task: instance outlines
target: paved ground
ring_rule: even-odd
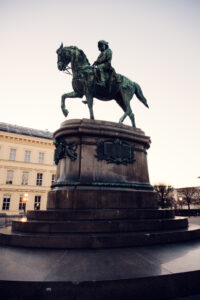
[[[148,278],[144,285],[145,286],[150,278],[158,278],[158,283],[162,279],[163,275],[167,275],[161,285],[170,285],[169,275],[173,275],[174,281],[184,288],[190,280],[190,276],[187,278],[187,273],[193,271],[195,277],[191,280],[198,284],[200,272],[200,241],[194,241],[190,243],[167,244],[159,246],[139,247],[131,248],[91,250],[58,250],[21,248],[17,248],[2,246],[0,248],[0,254],[1,260],[0,281],[21,281],[26,282],[30,281],[35,282],[39,281],[50,285],[48,287],[55,282],[65,282],[69,284],[74,288],[76,284],[81,286],[81,282],[88,282],[120,280],[143,278]],[[185,297],[177,300],[191,300],[200,299],[200,294],[192,297]],[[182,278],[174,275],[178,273],[186,274]]]
[[[200,269],[200,241],[194,241],[189,243],[171,244],[156,246],[118,249],[96,250],[95,251],[87,250],[82,251],[78,250],[59,250],[14,248],[4,246],[0,247],[1,266],[0,271],[0,281],[8,280],[36,281],[52,282],[59,281],[78,283],[85,280],[92,281],[102,280],[106,278],[110,280],[115,279],[121,280],[121,279],[146,277],[167,275],[194,271],[198,272]],[[176,298],[176,300],[200,300],[200,294],[191,296]],[[189,217],[189,224],[194,225],[200,225],[200,217]],[[185,284],[183,283],[183,289]]]
[[[196,295],[186,297],[182,297],[174,299],[175,300],[200,300],[200,294]]]
[[[81,293],[83,286],[86,286],[87,282],[94,284],[102,285],[105,280],[110,286],[110,291],[115,291],[117,286],[111,286],[113,282],[118,282],[119,289],[118,293],[125,293],[126,290],[122,290],[130,281],[130,288],[135,285],[141,278],[143,286],[148,286],[148,294],[153,294],[160,283],[162,290],[162,297],[158,300],[167,299],[163,295],[163,289],[166,293],[170,293],[172,288],[172,296],[182,294],[173,292],[175,287],[187,290],[187,292],[194,292],[199,293],[200,263],[200,241],[192,241],[183,243],[159,245],[144,247],[139,247],[112,249],[98,249],[94,250],[86,249],[82,250],[58,249],[42,249],[20,248],[0,246],[0,282],[2,285],[8,281],[17,282],[21,281],[27,289],[31,288],[27,285],[31,282],[36,283],[42,281],[40,294],[48,288],[54,289],[55,285],[59,282],[70,288],[73,293]],[[177,299],[178,300],[191,300],[200,299],[200,295],[196,295]],[[200,217],[188,220],[192,226],[198,226],[193,222],[200,222]],[[120,282],[127,282],[122,287]],[[155,299],[146,297],[141,299]],[[79,298],[70,298],[74,300]],[[100,293],[104,292],[103,288]],[[160,293],[159,289],[156,293]],[[133,299],[138,299],[137,296]],[[130,299],[125,297],[125,300]],[[95,286],[95,289],[99,288]]]
[[[189,222],[189,224],[193,224],[200,225],[200,216],[196,217],[190,217],[188,218]]]
[[[197,295],[196,295],[188,297],[177,298],[176,300],[200,300],[200,294],[199,294]],[[189,217],[188,220],[189,220],[189,224],[193,224],[200,225],[200,217]]]

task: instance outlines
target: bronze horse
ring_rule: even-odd
[[[72,80],[73,92],[69,93],[63,94],[61,100],[61,108],[64,115],[67,116],[69,112],[68,111],[65,106],[65,98],[81,98],[85,95],[87,101],[83,102],[88,104],[90,115],[90,119],[94,119],[93,108],[93,99],[94,97],[100,100],[105,101],[115,100],[123,110],[124,112],[123,116],[120,118],[119,123],[122,123],[128,115],[134,128],[135,125],[134,115],[132,111],[130,106],[130,102],[134,94],[136,94],[137,98],[148,108],[147,100],[143,95],[142,91],[140,87],[137,83],[133,82],[125,76],[119,74],[120,82],[116,82],[115,78],[111,78],[113,77],[108,74],[104,74],[107,76],[107,85],[104,87],[99,84],[96,75],[96,69],[91,66],[86,56],[83,51],[74,46],[64,47],[62,43],[57,52],[58,58],[57,65],[59,70],[62,71],[68,70],[68,64],[71,63],[71,67],[73,79]]]

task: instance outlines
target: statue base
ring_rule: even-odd
[[[153,189],[149,182],[148,168],[147,163],[147,150],[150,145],[150,138],[145,136],[143,132],[139,129],[124,125],[118,124],[112,122],[98,121],[84,119],[82,120],[71,120],[63,122],[60,129],[55,132],[54,137],[56,140],[56,160],[58,161],[57,174],[57,180],[48,196],[47,209],[90,208],[156,208],[157,206],[154,195]]]
[[[149,180],[147,161],[147,150],[150,145],[150,139],[139,129],[110,122],[98,121],[84,119],[82,120],[69,120],[62,123],[60,128],[54,133],[54,137],[56,146],[55,157],[57,164],[57,179],[48,195],[47,211],[27,211],[27,220],[12,221],[12,230],[0,235],[0,243],[18,246],[46,248],[110,248],[140,246],[189,240],[200,236],[199,228],[188,230],[188,218],[175,218],[173,210],[158,210],[154,192]]]
[[[2,295],[21,298],[40,297],[56,299],[134,299],[147,299],[150,295],[155,299],[167,299],[186,294],[199,291],[199,271],[193,272],[196,268],[196,260],[192,267],[185,262],[188,258],[188,248],[193,255],[193,244],[186,246],[185,241],[200,238],[200,226],[188,226],[188,218],[174,217],[173,210],[159,210],[157,206],[153,189],[149,182],[147,162],[147,150],[150,144],[150,140],[141,130],[109,122],[86,120],[70,120],[63,123],[54,135],[56,142],[57,180],[48,195],[47,210],[41,211],[27,211],[27,219],[23,218],[18,221],[13,221],[12,227],[0,228],[0,239],[2,260],[0,289]],[[177,258],[181,262],[175,265],[175,269],[165,264]],[[9,246],[27,247],[25,251],[21,249],[6,247]],[[185,242],[168,246],[161,244]],[[187,291],[181,287],[186,283]],[[157,244],[154,248],[147,246]]]

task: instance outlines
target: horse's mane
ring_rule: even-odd
[[[90,63],[88,59],[87,58],[87,57],[83,51],[84,50],[82,50],[75,46],[70,46],[66,48],[70,48],[78,50],[82,58],[86,60],[86,61],[90,66]]]

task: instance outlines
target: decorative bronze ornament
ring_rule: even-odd
[[[57,165],[59,161],[59,160],[67,157],[74,161],[77,159],[77,155],[76,150],[77,150],[77,146],[82,144],[89,145],[94,145],[97,147],[96,150],[97,155],[94,156],[99,160],[106,160],[108,164],[109,163],[123,164],[126,165],[129,163],[133,163],[135,161],[134,156],[134,151],[143,151],[143,150],[136,148],[132,145],[125,143],[118,139],[114,139],[116,140],[110,140],[102,141],[97,143],[89,142],[77,142],[69,143],[65,141],[54,140],[54,143],[56,147],[54,154],[54,160]]]
[[[78,146],[77,143],[69,143],[64,141],[54,140],[54,143],[56,147],[54,154],[54,158],[55,164],[59,164],[58,163],[60,159],[68,157],[73,161],[77,159],[77,152],[76,154],[77,146]]]
[[[113,140],[110,140],[99,142],[96,150],[97,154],[96,156],[98,160],[106,160],[108,164],[109,163],[123,164],[126,165],[129,163],[133,163],[135,161],[134,156],[134,146],[132,145],[127,144],[118,139]]]

